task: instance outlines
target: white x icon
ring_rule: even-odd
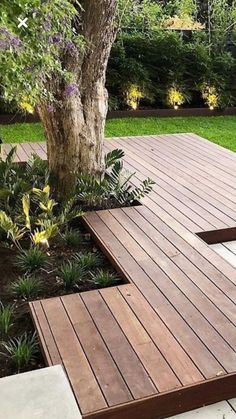
[[[24,27],[27,28],[28,27],[26,23],[28,19],[29,18],[20,19],[22,18],[18,17],[18,21],[21,23],[18,24],[18,28]]]

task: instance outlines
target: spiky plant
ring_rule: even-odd
[[[108,287],[114,285],[120,281],[120,279],[117,274],[109,272],[110,271],[100,270],[99,271],[95,273],[91,273],[91,277],[94,284],[102,288]]]
[[[76,248],[80,247],[83,242],[83,237],[79,229],[66,229],[65,232],[64,232],[61,234],[62,240],[64,244],[65,245],[69,247]]]
[[[13,324],[13,317],[15,309],[15,305],[14,304],[10,304],[4,305],[0,300],[0,332],[3,334],[7,335]]]
[[[19,371],[27,367],[34,362],[38,353],[39,348],[38,347],[38,342],[35,334],[27,334],[26,332],[19,337],[11,339],[8,341],[2,342],[1,345],[3,347],[4,351],[3,355],[9,358],[16,366]]]
[[[32,247],[26,250],[22,250],[17,256],[16,265],[22,270],[29,273],[33,272],[46,266],[48,261],[48,257],[47,257],[46,253],[37,247]]]
[[[37,297],[41,289],[42,283],[38,278],[31,276],[22,276],[12,283],[11,287],[14,294],[19,298],[26,299],[26,300],[30,299],[34,297]]]
[[[74,259],[83,269],[88,271],[94,268],[101,266],[102,260],[102,258],[100,254],[92,252],[89,252],[85,253],[78,253],[74,255]]]
[[[59,270],[59,276],[61,279],[66,290],[68,290],[72,289],[80,284],[84,282],[85,273],[84,269],[75,261],[70,261],[62,264]]]

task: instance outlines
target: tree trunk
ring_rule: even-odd
[[[75,75],[76,85],[75,92],[66,93],[66,86],[61,83],[51,81],[51,90],[57,99],[50,112],[46,104],[41,104],[38,109],[39,114],[45,129],[47,143],[47,147],[50,176],[59,200],[69,196],[75,186],[76,173],[81,171],[99,175],[104,171],[103,154],[103,145],[105,121],[107,112],[107,92],[105,88],[105,75],[111,47],[115,36],[114,23],[116,8],[116,0],[85,0],[80,2],[83,12],[76,31],[84,37],[86,44],[85,52],[79,52],[75,55],[64,57],[65,67]]]
[[[92,90],[86,93],[83,100],[78,96],[62,100],[60,106],[50,112],[47,106],[40,106],[39,111],[40,117],[45,129],[47,144],[47,152],[51,182],[60,200],[69,196],[74,189],[77,172],[87,172],[100,175],[103,170],[103,148],[104,128],[107,109],[107,95],[103,81],[98,81]]]

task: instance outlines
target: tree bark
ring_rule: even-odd
[[[84,0],[79,2],[82,6],[81,19],[76,28],[79,34],[83,35],[86,42],[85,51],[63,57],[66,68],[75,75],[77,91],[69,95],[66,92],[66,86],[57,81],[50,81],[50,88],[57,100],[50,113],[46,104],[42,104],[37,108],[46,132],[48,158],[50,174],[58,199],[64,199],[71,193],[74,187],[77,172],[86,172],[99,175],[104,171],[103,154],[103,147],[105,120],[107,113],[107,92],[105,88],[105,75],[111,47],[115,37],[114,24],[117,0]]]

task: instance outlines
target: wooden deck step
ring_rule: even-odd
[[[216,368],[213,378],[206,380],[187,352],[182,348],[173,334],[144,297],[133,284],[127,284],[122,286],[34,302],[30,304],[32,314],[37,330],[41,330],[40,338],[47,363],[63,363],[81,411],[84,418],[129,418],[132,414],[136,418],[159,418],[179,412],[207,403],[235,394],[234,384],[236,379],[234,374],[226,374]]]

